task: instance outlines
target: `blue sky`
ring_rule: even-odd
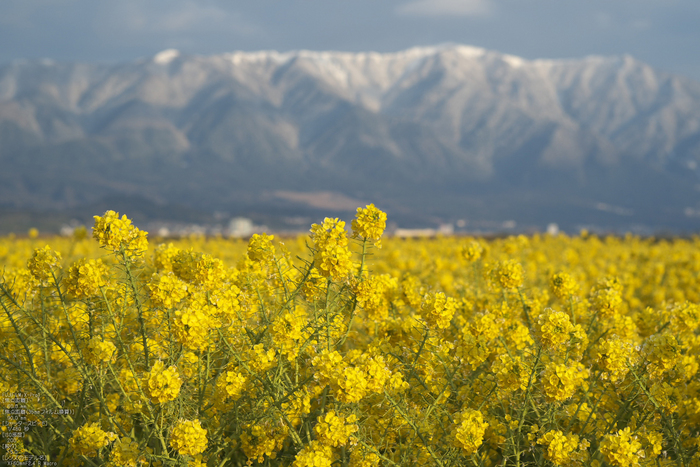
[[[594,54],[601,55],[629,54],[659,69],[700,79],[700,0],[244,0],[1,0],[0,5],[0,62],[26,58],[46,58],[75,61],[123,61],[152,55],[166,48],[177,48],[186,53],[207,55],[237,50],[275,49],[283,51],[297,49],[389,52],[420,45],[432,45],[447,42],[463,43],[530,58],[571,58]]]

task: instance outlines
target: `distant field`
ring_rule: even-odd
[[[0,413],[2,427],[28,426],[24,436],[3,444],[2,454],[48,454],[60,464],[173,465],[185,459],[192,465],[292,465],[296,466],[461,465],[696,465],[700,460],[700,360],[700,238],[668,238],[539,235],[486,238],[447,236],[419,239],[382,238],[387,216],[369,206],[351,224],[328,218],[308,235],[280,239],[258,234],[248,240],[195,236],[174,240],[154,238],[109,212],[97,220],[94,231],[77,229],[71,237],[0,237],[0,392],[40,394],[25,402],[28,409],[69,407],[71,413],[42,418],[46,426],[32,426]]]

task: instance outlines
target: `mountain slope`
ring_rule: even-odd
[[[697,191],[700,157],[700,83],[659,72],[628,56],[533,61],[468,46],[448,45],[413,49],[391,54],[324,52],[239,52],[210,57],[184,56],[170,49],[148,59],[115,65],[17,62],[0,67],[0,204],[17,208],[66,209],[112,196],[142,196],[160,203],[174,202],[205,210],[294,209],[274,193],[331,191],[384,204],[391,208],[424,219],[514,219],[536,223],[646,224],[656,228],[696,228]]]

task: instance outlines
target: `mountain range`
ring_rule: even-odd
[[[114,64],[17,61],[0,66],[0,207],[7,211],[52,212],[78,210],[111,200],[129,210],[129,203],[156,206],[175,219],[178,211],[225,212],[234,215],[289,217],[346,214],[362,203],[374,202],[399,223],[421,225],[458,221],[472,230],[510,220],[521,226],[542,226],[554,221],[568,230],[588,225],[601,228],[694,231],[700,227],[700,82],[655,70],[630,56],[590,57],[567,60],[530,60],[470,46],[451,44],[386,53],[290,51],[237,52],[212,56],[185,55],[173,49],[133,62]]]

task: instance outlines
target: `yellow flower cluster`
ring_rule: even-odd
[[[682,334],[696,332],[694,331],[700,327],[700,304],[686,302],[670,305],[671,325],[674,330]]]
[[[156,306],[167,308],[171,308],[177,304],[187,296],[188,291],[187,284],[183,282],[171,272],[164,274],[154,273],[151,280],[148,284],[148,288],[150,292],[150,298]]]
[[[271,459],[277,459],[277,453],[282,447],[287,436],[287,429],[283,429],[279,421],[273,422],[266,420],[261,424],[246,423],[244,426],[245,431],[240,435],[241,447],[245,455],[249,461],[255,460],[259,463],[265,462],[265,455]]]
[[[294,310],[283,313],[277,321],[272,326],[271,334],[275,343],[281,354],[285,356],[290,361],[294,361],[298,356],[302,345],[311,335],[311,331],[308,327],[308,316],[303,307],[297,306]]]
[[[382,275],[372,275],[357,286],[357,299],[358,303],[366,312],[369,319],[378,320],[384,320],[388,317],[393,293],[398,289],[398,280],[387,274]]]
[[[380,465],[381,460],[379,456],[375,453],[361,447],[357,447],[350,453],[350,458],[349,467],[376,467]]]
[[[345,278],[350,272],[352,268],[351,253],[347,247],[348,240],[345,230],[345,223],[337,218],[333,219],[325,218],[323,224],[313,224],[311,230],[311,236],[314,247],[314,264],[320,274],[324,277],[330,277],[335,280]]]
[[[237,371],[227,371],[220,379],[217,384],[219,391],[224,398],[230,398],[235,401],[241,397],[246,385],[248,378],[243,374]]]
[[[126,234],[136,228],[115,214],[101,217],[94,230],[105,234],[97,241],[82,234],[61,238],[0,238],[0,394],[23,393],[28,423],[21,442],[9,439],[20,428],[11,414],[0,413],[4,442],[0,444],[0,458],[17,449],[27,454],[42,452],[62,466],[269,465],[376,467],[380,465],[505,466],[700,466],[700,237],[664,239],[586,235],[538,235],[497,238],[384,239],[385,216],[372,205],[359,209],[350,239],[341,220],[328,218],[308,235],[283,240],[262,234],[245,240],[196,236],[150,246],[135,260]],[[45,407],[63,414],[48,418],[37,415]]]
[[[636,435],[633,435],[629,427],[620,430],[616,433],[612,433],[604,436],[600,444],[600,451],[605,456],[605,460],[610,464],[617,467],[631,467],[638,466],[640,461],[640,455],[642,446]]]
[[[275,253],[274,245],[272,244],[272,240],[274,240],[274,236],[269,236],[264,233],[261,235],[254,233],[249,242],[247,254],[250,259],[254,261],[268,261],[272,259]]]
[[[456,309],[456,303],[454,299],[450,297],[446,297],[442,291],[437,293],[427,294],[424,298],[420,310],[420,314],[429,326],[433,326],[442,329],[447,328],[450,324]]]
[[[623,340],[616,336],[613,336],[602,340],[599,346],[598,354],[598,365],[607,372],[604,376],[614,381],[620,381],[628,374],[628,365],[637,364],[635,356],[633,342]]]
[[[155,246],[153,262],[156,269],[160,271],[173,272],[173,263],[176,257],[181,250],[172,243],[163,243]]]
[[[302,292],[307,299],[312,299],[323,296],[327,290],[327,279],[319,271],[316,267],[312,267],[309,272],[307,280],[303,282],[302,288]]]
[[[456,425],[453,432],[456,446],[461,448],[468,454],[472,454],[476,452],[478,448],[482,445],[485,432],[489,424],[483,420],[483,416],[479,410],[470,409],[460,413],[456,419]]]
[[[220,286],[225,274],[223,262],[221,260],[214,258],[210,255],[188,249],[179,251],[172,257],[172,270],[178,278],[184,281],[195,285],[202,286],[208,289],[214,289]]]
[[[101,287],[106,285],[105,277],[108,272],[106,265],[99,259],[96,260],[83,258],[79,260],[69,268],[67,276],[64,280],[65,287],[68,293],[80,298],[85,298],[92,297],[98,294]]]
[[[537,443],[548,447],[544,457],[556,466],[564,466],[575,465],[585,460],[585,455],[580,455],[588,448],[588,440],[581,441],[579,436],[575,434],[565,435],[561,430],[551,430],[537,440]]]
[[[498,284],[505,289],[516,289],[523,285],[523,269],[521,264],[515,260],[506,260],[498,263],[494,270],[494,277]]]
[[[311,395],[306,388],[293,394],[290,401],[282,404],[282,407],[285,414],[294,427],[299,427],[304,420],[304,417],[311,412]]]
[[[363,208],[357,208],[356,216],[352,223],[353,238],[361,238],[375,241],[377,247],[381,248],[379,241],[386,227],[386,222],[387,218],[386,213],[376,208],[373,203]]]
[[[124,214],[120,219],[118,213],[109,209],[103,216],[94,216],[95,222],[93,230],[93,236],[99,243],[103,247],[115,252],[122,252],[128,256],[140,256],[148,249],[147,233],[136,228]]]
[[[570,275],[566,273],[557,273],[552,276],[550,283],[551,289],[555,296],[561,300],[567,300],[578,292],[578,285]]]
[[[39,280],[46,280],[52,277],[52,273],[59,267],[62,260],[61,254],[53,250],[50,246],[47,245],[42,248],[35,249],[33,256],[27,263],[27,268],[34,277]]]
[[[480,242],[473,240],[461,247],[461,253],[464,258],[468,263],[472,263],[480,259],[482,255],[484,249]]]
[[[327,385],[334,390],[338,399],[347,403],[358,402],[372,393],[382,392],[388,381],[395,387],[401,387],[402,381],[393,377],[392,372],[387,367],[382,356],[374,357],[357,350],[348,353],[345,360],[338,351],[329,352],[324,350],[319,356],[314,358],[312,363],[317,369],[316,377],[322,384]]]
[[[247,353],[246,357],[250,369],[257,373],[266,371],[274,365],[276,354],[276,350],[271,348],[267,350],[263,344],[257,344],[252,346]]]
[[[545,394],[549,400],[563,401],[572,397],[577,390],[582,386],[589,375],[589,370],[584,367],[581,363],[569,364],[550,363],[546,366],[542,376]]]
[[[207,347],[209,343],[209,334],[213,327],[214,321],[211,314],[212,310],[206,296],[199,294],[190,299],[188,308],[179,309],[174,312],[173,323],[173,333],[176,338],[181,344],[190,349],[202,349]]]
[[[96,337],[89,340],[86,359],[89,364],[98,365],[108,362],[115,363],[116,361],[116,347],[111,341],[103,341],[102,338]]]
[[[601,316],[605,318],[610,317],[616,314],[622,302],[621,292],[622,286],[618,281],[612,278],[605,278],[599,281],[593,288],[591,292],[591,300],[593,308],[600,313]]]
[[[118,438],[114,432],[106,432],[101,429],[99,423],[90,423],[82,426],[75,430],[69,441],[71,447],[76,453],[90,457],[95,456],[98,450],[105,448],[111,442]]]
[[[556,348],[569,341],[570,335],[574,330],[574,326],[571,322],[569,317],[566,313],[548,308],[538,317],[538,324],[540,333],[540,337],[543,345],[549,348]]]
[[[303,448],[296,456],[293,467],[331,467],[336,457],[331,447],[316,441],[312,441],[309,445]]]
[[[184,351],[181,355],[180,361],[178,363],[178,373],[187,378],[191,378],[196,374],[198,369],[198,365],[200,361],[198,356],[194,352],[190,351]]]
[[[314,430],[320,442],[328,446],[336,447],[348,444],[351,435],[357,431],[358,427],[354,423],[358,419],[354,414],[347,417],[339,416],[334,411],[330,411],[323,415],[319,416],[317,425]]]
[[[162,361],[156,361],[147,377],[144,379],[144,388],[153,402],[160,404],[174,400],[179,394],[182,382],[176,367],[173,366],[166,368]]]
[[[190,421],[188,420],[181,420],[174,428],[170,436],[170,445],[182,455],[194,456],[200,454],[205,451],[208,442],[207,437],[208,430],[203,429],[199,420]]]
[[[109,459],[108,467],[137,467],[148,463],[145,453],[142,453],[137,443],[129,437],[122,437],[113,444]]]
[[[671,369],[676,365],[680,352],[678,340],[672,334],[666,333],[661,333],[649,337],[644,343],[642,350],[642,355],[649,361],[651,368],[654,374],[661,374]]]
[[[526,390],[529,382],[532,370],[526,366],[525,362],[518,356],[510,356],[506,354],[500,356],[497,361],[493,364],[492,369],[496,376],[500,390],[506,393],[510,393],[519,389]]]

